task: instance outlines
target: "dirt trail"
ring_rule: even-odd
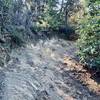
[[[59,39],[52,38],[51,40],[46,40],[44,43],[41,39],[36,45],[31,44],[31,43],[26,45],[28,46],[15,50],[13,50],[11,54],[11,59],[7,65],[0,71],[0,100],[100,100],[100,97],[93,94],[84,86],[78,81],[71,77],[72,74],[68,68],[65,72],[63,69],[63,63],[62,65],[64,55],[68,55],[72,57],[75,57],[75,49],[74,44],[68,41],[68,42],[65,41],[61,39],[57,40]]]

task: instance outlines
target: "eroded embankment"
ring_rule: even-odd
[[[75,48],[74,43],[67,41],[67,42],[61,39],[57,40],[59,39],[54,38],[54,39],[44,41],[40,40],[36,45],[31,44],[31,43],[26,45],[28,46],[19,49],[13,50],[11,54],[11,59],[7,65],[5,65],[5,67],[1,69],[0,74],[0,100],[99,100],[100,98],[97,96],[93,94],[84,86],[78,81],[72,77],[71,78],[72,73],[66,65],[66,71],[63,70],[63,59],[64,55],[75,57]]]

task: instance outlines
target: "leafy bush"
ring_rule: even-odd
[[[100,1],[98,0],[87,0],[89,1],[85,1],[87,2],[87,6],[86,8],[88,9],[87,14],[80,22],[79,20],[79,26],[78,31],[80,36],[78,40],[79,53],[78,51],[78,53],[80,57],[80,61],[87,65],[91,68],[95,69],[100,70]]]
[[[80,57],[81,62],[85,63],[85,64],[90,66],[91,68],[95,68],[100,69],[100,17],[95,16],[95,17],[84,18],[81,22],[80,28],[78,29],[80,34],[79,40],[78,41],[79,53],[78,53]]]

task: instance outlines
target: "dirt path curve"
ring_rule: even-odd
[[[63,40],[52,39],[44,42],[41,40],[35,46],[32,44],[26,44],[28,45],[24,48],[21,48],[13,51],[11,54],[11,59],[7,65],[0,71],[0,100],[100,100],[100,97],[98,97],[93,94],[84,86],[79,82],[73,78],[71,76],[72,73],[71,73],[68,68],[66,71],[62,70],[63,69],[63,65],[62,64],[64,55],[69,55],[73,57],[74,57],[75,48],[73,44],[71,42],[67,42]]]

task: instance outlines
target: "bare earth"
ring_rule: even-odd
[[[25,47],[18,49],[12,51],[11,55],[11,59],[7,65],[6,64],[4,68],[1,68],[0,75],[0,100],[100,100],[100,96],[96,96],[94,93],[90,92],[88,88],[87,87],[82,85],[79,81],[72,77],[73,75],[73,73],[68,69],[70,68],[66,66],[66,70],[63,69],[63,59],[65,55],[72,57],[72,58],[75,57],[75,52],[76,50],[74,46],[74,43],[68,41],[67,43],[65,40],[64,40],[53,38],[51,40],[47,40],[43,42],[41,39],[36,45],[34,45],[31,43],[27,44],[26,47]]]

